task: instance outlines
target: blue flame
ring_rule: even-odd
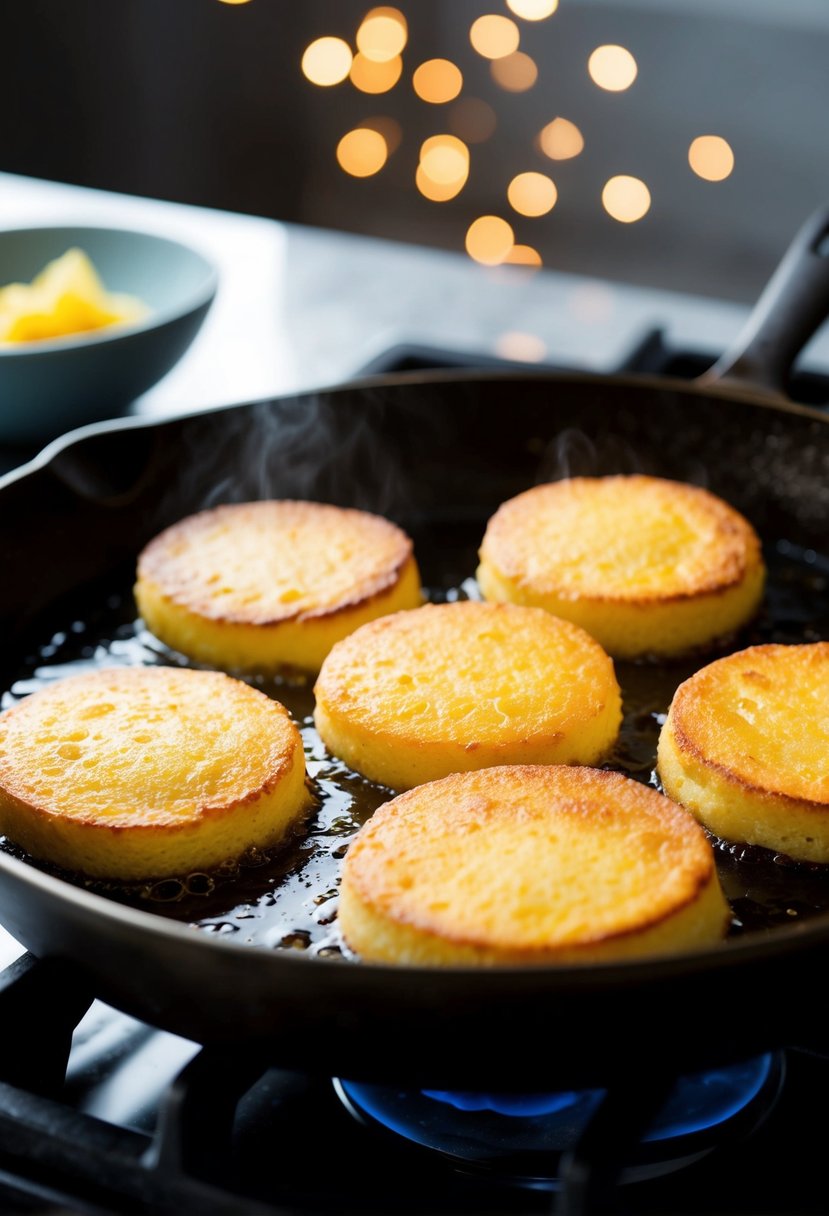
[[[424,1096],[452,1106],[461,1111],[481,1111],[488,1110],[511,1117],[536,1117],[560,1112],[575,1105],[587,1091],[565,1091],[545,1094],[489,1093],[457,1092],[422,1090]]]
[[[725,1122],[752,1101],[768,1078],[772,1064],[772,1056],[768,1054],[735,1065],[680,1077],[662,1109],[643,1139],[647,1141],[658,1141],[698,1132]],[[465,1112],[489,1111],[512,1118],[537,1118],[562,1113],[582,1103],[587,1113],[596,1108],[605,1090],[565,1091],[542,1094],[530,1094],[423,1090],[423,1096]]]

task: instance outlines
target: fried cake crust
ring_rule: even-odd
[[[701,488],[654,477],[637,475],[569,479],[536,487],[504,503],[489,522],[480,551],[478,580],[486,599],[533,605],[580,624],[616,658],[679,655],[729,636],[755,614],[762,597],[765,575],[759,539],[747,520],[723,500]]]
[[[333,644],[362,624],[384,614],[421,604],[419,575],[410,539],[391,522],[366,512],[308,502],[282,500],[225,505],[193,515],[168,528],[148,544],[140,555],[135,593],[138,608],[149,629],[166,644],[196,661],[228,670],[274,671],[286,665],[316,672]]]
[[[185,874],[217,865],[251,848],[275,845],[310,806],[301,739],[285,708],[262,693],[224,674],[158,667],[104,669],[62,680],[28,697],[0,715],[0,830],[34,857],[94,876],[130,880]]]
[[[694,819],[657,792],[615,772],[580,767],[510,766],[451,776],[405,793],[379,809],[350,846],[344,863],[339,919],[348,946],[366,960],[431,965],[535,965],[587,963],[702,948],[720,940],[731,917],[717,878],[711,847]]]
[[[722,658],[698,671],[676,691],[658,743],[658,771],[667,794],[696,815],[714,834],[726,840],[758,845],[803,861],[829,863],[829,753],[827,749],[829,710],[829,642],[804,645],[758,645]]]
[[[536,609],[512,605],[462,602],[426,606],[369,623],[333,648],[324,663],[315,687],[317,729],[330,750],[359,772],[395,790],[405,789],[453,773],[507,763],[597,763],[615,742],[621,720],[620,694],[612,663],[601,647],[580,628]]]

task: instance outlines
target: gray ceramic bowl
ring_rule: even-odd
[[[202,255],[176,241],[141,232],[93,227],[44,227],[0,232],[0,287],[14,281],[29,282],[51,261],[75,245],[86,251],[108,291],[133,293],[149,307],[149,315],[130,325],[103,328],[86,334],[51,340],[0,346],[0,443],[21,444],[43,441],[81,424],[115,416],[171,369],[192,342],[215,296],[218,272]]]

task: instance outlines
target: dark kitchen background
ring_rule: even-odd
[[[3,6],[4,69],[0,77],[0,169],[462,251],[474,220],[492,215],[511,225],[513,245],[503,245],[504,227],[479,231],[485,257],[523,259],[557,269],[745,301],[755,297],[791,234],[810,211],[829,196],[829,161],[825,118],[829,93],[829,4],[820,0],[522,0],[397,0],[376,40],[336,84],[313,84],[308,75],[337,76],[339,46],[302,67],[306,49],[323,37],[340,39],[354,55],[371,4],[352,0],[174,0],[30,0]],[[420,97],[412,81],[417,67],[437,58],[455,66],[421,79]],[[437,152],[425,177],[423,141],[441,135],[455,138]],[[507,199],[508,185],[522,173],[544,175],[524,182],[525,198]],[[495,15],[501,24],[480,27],[477,51],[469,38],[473,22]],[[616,202],[602,204],[604,184],[621,176]],[[688,162],[692,142],[708,135],[718,139],[697,146],[696,172]],[[395,14],[402,15],[403,49],[393,46]],[[608,46],[617,50],[588,70],[593,51]],[[423,100],[429,90],[446,101]]]

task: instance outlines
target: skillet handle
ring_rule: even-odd
[[[697,382],[703,386],[719,385],[742,388],[775,399],[784,398],[788,372],[798,353],[829,313],[829,204],[812,215],[798,232],[769,281],[743,329],[733,344]]]

